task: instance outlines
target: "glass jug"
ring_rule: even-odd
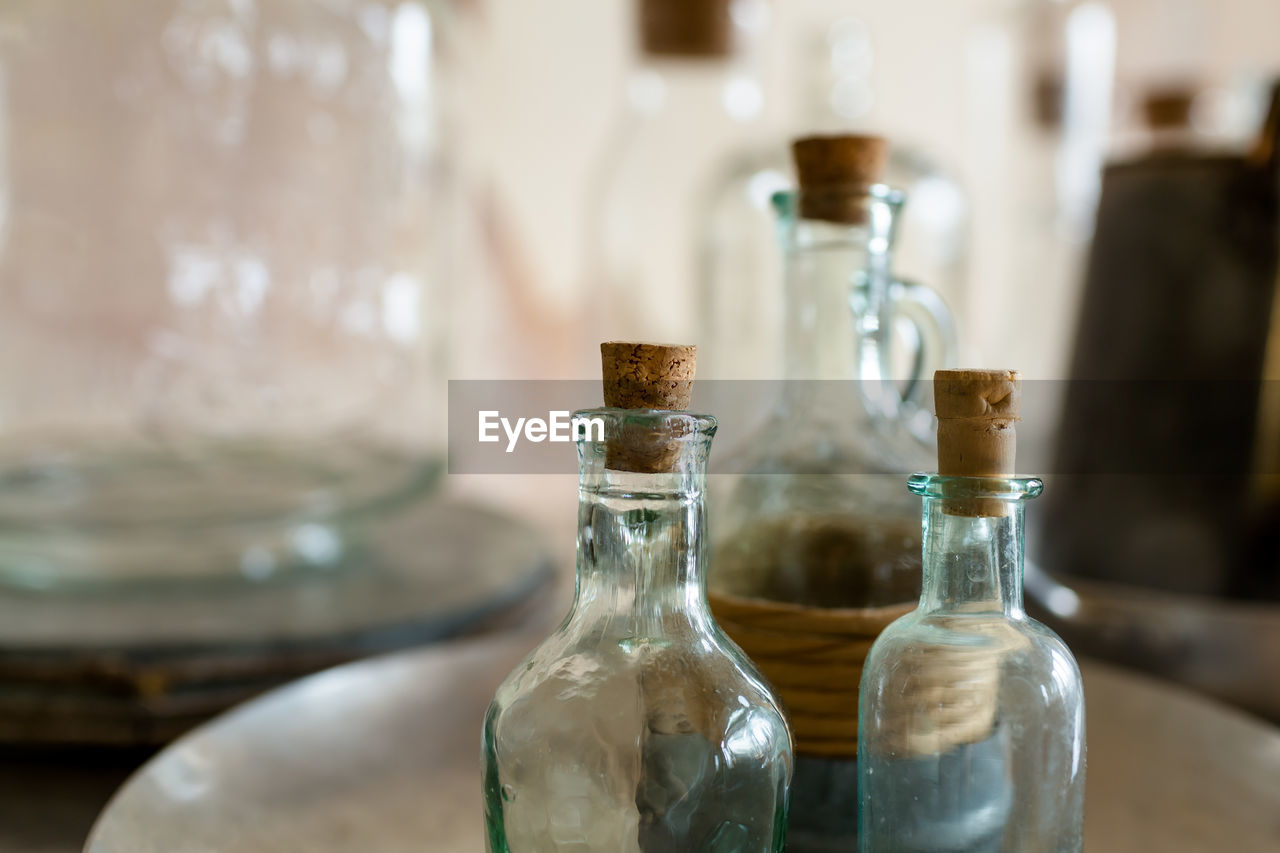
[[[429,433],[440,320],[433,289],[442,272],[450,179],[445,109],[450,82],[441,72],[440,12],[423,2],[139,0],[128,7],[74,0],[14,0],[0,9],[0,430],[0,582],[44,589],[203,579],[263,579],[294,568],[334,570],[353,553],[361,520],[426,490],[438,468]]]
[[[911,607],[920,585],[920,529],[916,510],[900,483],[904,469],[924,461],[933,418],[921,401],[927,364],[951,360],[954,340],[949,313],[930,289],[894,278],[890,253],[903,194],[879,184],[782,193],[775,196],[785,260],[786,316],[786,368],[781,393],[765,422],[726,467],[739,473],[723,498],[713,497],[715,539],[709,598],[718,621],[769,678],[788,707],[796,740],[796,764],[787,848],[795,853],[852,849],[856,842],[856,787],[857,671],[875,633]],[[894,347],[894,317],[906,318],[916,333],[912,347]],[[911,356],[908,369],[894,369],[894,351]]]
[[[816,607],[875,607],[908,602],[918,594],[920,558],[917,512],[900,486],[902,470],[928,459],[932,416],[919,399],[932,366],[952,360],[955,340],[951,318],[941,299],[925,286],[896,279],[891,272],[892,246],[903,193],[882,185],[826,191],[823,201],[860,212],[851,223],[804,216],[806,189],[774,195],[785,262],[785,374],[781,394],[762,426],[724,467],[740,475],[718,507],[712,591],[718,595],[766,599]],[[895,370],[894,318],[905,317],[916,332],[908,370]]]

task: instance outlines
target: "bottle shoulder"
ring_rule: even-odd
[[[626,648],[575,644],[542,658],[536,651],[497,691],[485,717],[485,751],[498,769],[555,765],[558,756],[574,756],[564,772],[571,775],[580,766],[614,767],[628,781],[621,788],[633,792],[666,743],[688,756],[701,755],[724,772],[761,776],[769,785],[790,777],[792,748],[790,729],[781,707],[766,684],[727,656],[695,654],[686,649]]]
[[[695,177],[694,185],[686,189],[705,192],[707,185],[716,185],[740,140],[750,138],[752,126],[721,117],[718,121],[703,112],[697,112],[697,119],[703,131],[694,138],[689,137],[688,124],[676,116],[627,113],[617,119],[606,135],[606,141],[597,157],[598,181],[603,186],[625,184],[629,181],[652,181],[664,176],[663,186],[669,191],[672,177]]]
[[[778,384],[779,397],[758,425],[726,451],[718,466],[725,473],[805,476],[814,474],[859,477],[867,475],[894,475],[899,492],[906,493],[902,485],[902,471],[927,469],[931,448],[921,443],[901,441],[899,421],[886,420],[877,415],[852,381],[793,378]]]
[[[770,688],[743,653],[711,625],[702,633],[667,640],[626,636],[624,632],[577,631],[571,622],[541,643],[508,676],[496,691],[494,702],[498,709],[545,702],[590,704],[601,700],[620,701],[625,695],[638,702],[645,697],[663,696],[679,705],[694,704],[732,708],[748,707],[783,720],[782,708]]]
[[[1036,645],[1048,648],[1059,648],[1069,654],[1065,644],[1057,634],[1041,622],[1025,615],[1012,615],[991,610],[938,610],[924,611],[917,609],[903,615],[885,628],[877,642],[906,642],[976,644],[1001,647],[1005,645],[1014,646]]]
[[[994,663],[1005,673],[1030,677],[1043,676],[1058,686],[1078,692],[1080,683],[1078,664],[1067,645],[1048,627],[1029,617],[1012,618],[999,614],[974,613],[964,614],[913,611],[888,626],[877,639],[868,656],[867,671],[873,677],[908,677],[912,671],[942,659],[961,660],[986,660]]]
[[[874,751],[888,755],[921,755],[945,752],[960,744],[981,742],[1000,729],[1018,733],[1053,732],[1043,747],[1044,767],[1058,778],[1075,779],[1083,772],[1084,712],[1083,688],[1076,662],[1063,642],[1036,622],[976,615],[950,616],[910,614],[885,630],[875,643],[864,666],[860,689],[860,739]]]

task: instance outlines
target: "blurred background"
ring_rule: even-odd
[[[1077,651],[1168,679],[1268,720],[1280,722],[1280,165],[1280,5],[1271,0],[697,0],[121,0],[8,0],[0,14],[0,851],[76,850],[113,789],[160,746],[239,702],[325,666],[468,635],[543,629],[568,603],[573,553],[573,477],[448,474],[445,413],[449,379],[595,379],[602,339],[696,340],[701,378],[782,378],[782,290],[770,195],[792,185],[788,143],[810,132],[875,132],[891,142],[884,181],[907,192],[894,243],[894,271],[937,292],[954,317],[956,363],[1017,368],[1044,387],[1042,416],[1019,431],[1053,463],[1045,506],[1033,516],[1027,586],[1033,606]]]
[[[758,116],[727,144],[713,114],[692,115],[686,129],[691,138],[715,133],[725,161],[742,154],[740,146],[782,148],[793,135],[839,128],[881,133],[924,158],[959,189],[968,225],[963,293],[943,293],[953,301],[965,347],[991,363],[1018,364],[1028,378],[1064,378],[1080,283],[1044,259],[1022,260],[1028,235],[1015,232],[1028,208],[1055,203],[1085,205],[1096,199],[1102,159],[1147,142],[1143,99],[1169,89],[1184,89],[1193,99],[1189,130],[1207,146],[1244,146],[1256,135],[1266,109],[1267,90],[1279,61],[1268,33],[1280,14],[1272,4],[1234,0],[1226,5],[1135,0],[1101,4],[979,2],[881,4],[802,0],[764,5],[757,52],[740,62],[760,85]],[[475,82],[473,154],[515,236],[522,284],[535,289],[542,311],[573,316],[584,298],[592,206],[603,189],[602,162],[626,118],[628,74],[637,64],[633,11],[624,3],[561,2],[489,5]],[[1037,106],[1035,92],[1064,82],[1071,74],[1079,103],[1069,139],[1077,165],[1052,150],[1067,134],[1062,106]],[[1083,240],[1091,230],[1092,210],[1077,211],[1068,240]],[[513,375],[497,366],[478,363],[465,374]],[[1036,336],[1017,333],[1034,323]]]

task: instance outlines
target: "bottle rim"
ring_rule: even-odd
[[[791,211],[798,209],[798,202],[801,197],[818,198],[865,198],[868,203],[885,203],[896,207],[902,205],[906,199],[905,191],[884,183],[859,183],[827,187],[804,189],[795,188],[775,191],[771,197],[774,207],[780,210]]]
[[[908,478],[908,488],[914,494],[927,498],[956,499],[978,499],[1001,500],[1014,502],[1035,498],[1043,492],[1043,481],[1036,477],[978,477],[950,476],[933,473],[915,473]]]

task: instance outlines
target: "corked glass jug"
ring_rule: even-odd
[[[797,742],[796,795],[789,829],[791,850],[823,849],[826,843],[853,844],[856,821],[848,807],[855,795],[857,679],[865,652],[879,630],[913,606],[920,584],[920,532],[917,508],[901,484],[904,473],[927,465],[932,416],[918,400],[928,363],[947,363],[955,346],[951,318],[941,300],[929,288],[895,279],[890,254],[903,194],[874,182],[884,165],[886,142],[877,137],[839,136],[802,139],[794,145],[800,191],[775,195],[786,268],[786,375],[780,396],[765,423],[725,467],[736,477],[725,495],[713,502],[714,534],[710,600],[718,621],[776,686],[791,715]],[[898,317],[908,322],[915,339],[910,370],[896,371],[892,363]]]
[[[486,715],[484,731],[484,790],[488,848],[493,853],[705,851],[709,853],[781,853],[792,761],[790,733],[776,698],[751,664],[714,623],[706,602],[702,573],[706,558],[704,487],[714,418],[686,413],[694,364],[694,347],[612,343],[603,345],[606,408],[576,413],[589,426],[579,438],[580,488],[577,587],[573,607],[561,626],[520,664],[498,689]]]

